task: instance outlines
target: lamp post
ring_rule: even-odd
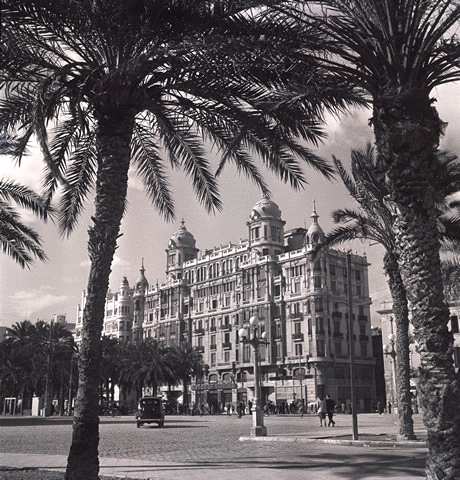
[[[392,376],[392,401],[393,409],[394,413],[397,413],[397,395],[396,372],[396,355],[397,357],[395,346],[395,337],[394,333],[390,333],[388,337],[389,343],[384,345],[383,348],[384,354],[391,358]]]
[[[259,333],[257,318],[254,316],[250,318],[250,324],[249,329],[245,328],[241,328],[239,331],[239,336],[242,343],[248,343],[254,348],[254,389],[255,391],[254,406],[252,413],[252,417],[253,423],[251,429],[251,436],[266,436],[267,432],[264,423],[264,416],[261,401],[260,381],[259,362],[259,346],[262,344],[267,344],[266,336],[266,332]]]

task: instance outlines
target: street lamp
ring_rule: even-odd
[[[252,417],[253,423],[251,429],[251,436],[266,436],[267,432],[266,428],[264,425],[264,416],[261,401],[259,361],[259,346],[262,344],[267,344],[266,336],[266,332],[260,333],[257,318],[252,316],[249,323],[250,324],[249,329],[245,328],[241,328],[239,331],[239,337],[242,343],[248,343],[254,348],[254,388],[255,394],[254,403],[254,407],[252,411]]]
[[[391,358],[392,372],[392,402],[394,409],[395,414],[397,410],[397,397],[396,393],[397,389],[396,382],[396,358],[397,354],[395,348],[395,333],[390,333],[388,337],[389,343],[384,345],[383,348],[384,354]]]

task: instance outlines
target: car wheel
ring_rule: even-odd
[[[159,428],[163,428],[164,426],[164,421],[162,421],[158,423],[159,427]]]
[[[141,422],[137,422],[137,428],[141,428],[139,427],[143,424]]]

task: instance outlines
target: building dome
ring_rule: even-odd
[[[124,289],[128,288],[129,290],[129,283],[126,276],[123,276],[120,286],[120,289]]]
[[[170,239],[169,243],[169,247],[182,248],[195,248],[196,241],[193,235],[186,229],[184,220],[182,220],[178,231],[173,234]]]
[[[145,270],[144,266],[143,257],[142,260],[139,277],[138,278],[135,283],[135,286],[136,290],[140,291],[144,291],[149,285],[148,281],[145,276]]]
[[[267,197],[264,197],[258,201],[254,206],[251,212],[250,216],[251,220],[256,220],[260,218],[271,218],[281,220],[281,211],[277,204],[271,200]]]

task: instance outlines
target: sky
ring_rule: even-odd
[[[142,256],[145,264],[147,278],[150,283],[165,280],[165,251],[170,237],[178,228],[180,220],[184,218],[188,230],[195,236],[198,248],[202,250],[231,241],[236,242],[247,236],[246,224],[252,207],[261,196],[256,186],[237,174],[233,167],[227,167],[219,181],[223,203],[223,212],[209,215],[195,198],[188,179],[181,174],[170,173],[176,205],[176,221],[168,224],[158,215],[147,199],[138,180],[131,175],[128,192],[128,208],[121,227],[122,234],[112,267],[110,287],[116,290],[125,274],[132,285],[137,278]],[[77,306],[87,281],[89,262],[86,248],[88,227],[93,205],[89,200],[78,227],[70,237],[62,237],[54,223],[42,224],[29,215],[25,216],[26,223],[39,230],[49,259],[46,263],[37,262],[28,270],[23,270],[6,255],[0,253],[0,326],[7,326],[25,319],[34,321],[38,319],[49,320],[53,314],[65,314],[69,322],[75,322]],[[267,171],[266,176],[272,192],[272,199],[280,206],[286,229],[310,224],[313,200],[316,200],[320,223],[326,232],[333,226],[331,215],[334,209],[355,206],[340,183],[328,181],[306,168],[305,173],[309,183],[304,190],[295,191],[280,182]],[[373,138],[368,122],[371,112],[360,109],[338,119],[328,116],[327,127],[328,137],[318,149],[318,153],[329,161],[333,154],[349,166],[350,150],[363,147]],[[458,131],[460,116],[460,85],[452,84],[433,91],[440,116],[448,125],[441,147],[460,154],[460,138]],[[378,325],[378,316],[374,313],[389,296],[382,267],[383,250],[378,246],[355,241],[350,247],[359,254],[366,253],[369,263],[369,286],[372,303],[372,322]],[[18,168],[10,157],[0,157],[0,177],[12,178],[38,190],[43,165],[39,149],[34,147]]]

